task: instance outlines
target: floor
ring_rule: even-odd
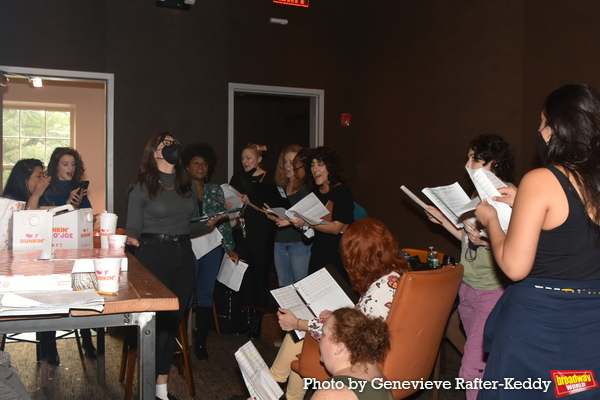
[[[6,350],[11,354],[13,366],[17,368],[19,375],[29,391],[33,400],[47,400],[54,399],[69,400],[124,399],[124,386],[118,382],[122,345],[122,340],[120,334],[106,335],[106,384],[103,388],[96,383],[96,362],[87,358],[87,370],[83,371],[78,355],[75,339],[58,339],[58,349],[61,359],[61,365],[50,368],[48,387],[40,388],[40,369],[35,356],[35,345],[28,343],[7,343]],[[196,395],[193,399],[226,400],[235,395],[247,393],[233,353],[247,341],[247,337],[223,334],[218,335],[213,330],[208,338],[209,360],[198,361],[192,355]],[[254,342],[268,366],[276,356],[277,349],[272,343],[281,337],[275,314],[268,314],[263,320],[263,336]],[[441,379],[454,382],[460,363],[459,353],[449,344],[445,344],[446,369]],[[188,392],[186,379],[178,375],[177,368],[173,367],[168,390],[180,400],[192,399]],[[464,393],[458,389],[440,391],[440,400],[464,400]],[[432,390],[426,390],[413,395],[410,400],[432,400]],[[137,400],[138,394],[135,389],[132,398]],[[310,399],[310,391],[305,398]]]

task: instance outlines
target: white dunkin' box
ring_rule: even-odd
[[[20,291],[37,291],[60,290],[72,290],[71,278],[74,261],[70,260],[32,260],[26,261],[14,259],[10,261],[2,260],[4,261],[0,267],[0,293]]]
[[[54,249],[93,249],[93,209],[87,208],[60,213],[54,216],[52,232],[52,241]]]
[[[52,239],[53,213],[46,210],[21,210],[13,213],[11,221],[12,229],[12,250],[41,250],[40,259],[50,259],[52,256]]]

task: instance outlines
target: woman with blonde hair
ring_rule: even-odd
[[[262,317],[267,308],[269,298],[268,285],[268,275],[273,256],[274,236],[275,225],[272,221],[268,220],[260,209],[264,205],[259,189],[262,184],[274,184],[274,180],[261,166],[263,152],[267,151],[265,146],[260,146],[256,144],[249,144],[242,151],[242,160],[243,171],[237,173],[232,176],[230,183],[240,194],[241,199],[245,206],[239,217],[238,224],[233,231],[235,250],[239,257],[249,263],[239,291],[242,304],[242,323],[235,334],[242,335],[247,334],[250,339],[258,339],[261,334]]]

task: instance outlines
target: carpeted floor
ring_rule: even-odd
[[[35,345],[28,343],[7,343],[5,350],[11,354],[13,364],[18,370],[20,376],[34,400],[76,400],[124,399],[124,386],[118,382],[118,378],[121,359],[122,341],[120,335],[106,335],[106,384],[103,388],[96,383],[96,364],[94,360],[87,359],[87,370],[83,372],[74,339],[58,339],[58,349],[61,359],[61,365],[54,367],[50,366],[48,387],[40,388],[40,369],[35,357]],[[247,338],[224,334],[218,335],[213,331],[209,335],[208,344],[210,358],[206,361],[198,361],[192,355],[196,394],[195,399],[218,400],[226,400],[235,395],[247,393],[233,353],[248,340]],[[274,360],[278,349],[272,344],[281,337],[275,314],[265,316],[263,323],[263,336],[254,343],[268,365]],[[177,368],[173,367],[170,376],[169,391],[180,400],[190,399],[186,378],[178,375]],[[450,345],[446,343],[446,370],[441,379],[452,380],[457,376],[460,363],[460,356]],[[452,389],[440,392],[440,400],[450,400],[465,399],[462,391]],[[411,397],[412,400],[428,400],[432,398],[432,391],[423,391]],[[138,392],[134,388],[133,399],[138,399]],[[308,392],[306,399],[311,398]]]

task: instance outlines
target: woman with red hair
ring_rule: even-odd
[[[367,316],[378,317],[384,320],[387,318],[399,279],[404,272],[409,270],[408,263],[401,254],[395,238],[383,223],[373,218],[364,218],[354,222],[342,236],[340,244],[341,253],[344,266],[348,273],[353,289],[358,292],[361,296],[355,308]],[[279,352],[270,370],[276,381],[281,382],[288,380],[286,395],[287,400],[304,399],[303,379],[290,369],[290,364],[302,350],[302,341],[295,343],[290,335],[286,335]],[[280,325],[284,331],[290,331],[296,329],[306,331],[316,340],[320,340],[323,330],[323,324],[332,311],[324,311],[319,317],[312,320],[306,320],[298,319],[291,310],[279,309],[278,317]]]

